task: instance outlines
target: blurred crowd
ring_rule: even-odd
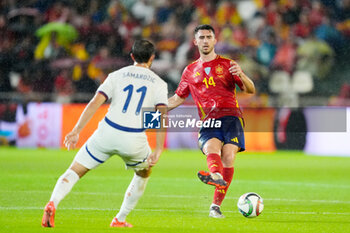
[[[248,0],[244,1],[214,0],[41,0],[1,0],[0,5],[0,93],[16,92],[28,97],[30,93],[48,93],[48,99],[43,98],[38,100],[66,103],[80,101],[78,94],[86,93],[92,94],[108,73],[132,62],[129,55],[133,41],[137,38],[145,38],[151,40],[157,46],[157,56],[152,68],[169,83],[170,92],[174,91],[180,79],[183,68],[190,62],[198,58],[198,52],[192,41],[194,28],[199,24],[210,24],[215,28],[218,41],[216,49],[219,54],[239,61],[243,69],[256,83],[259,95],[270,95],[269,81],[273,72],[278,71],[292,77],[296,71],[303,71],[310,75],[314,83],[327,85],[340,68],[346,70],[349,65],[344,57],[349,50],[350,28],[350,0]],[[337,95],[349,84],[340,80],[333,92]],[[326,94],[317,92],[317,87],[308,92],[318,95]]]

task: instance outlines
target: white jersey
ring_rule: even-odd
[[[168,91],[166,82],[162,80],[159,76],[149,69],[142,67],[130,65],[109,74],[107,78],[97,91],[105,95],[111,102],[106,118],[111,121],[123,127],[134,128],[138,129],[143,128],[143,123],[142,108],[153,108],[157,105],[163,104],[168,105]]]
[[[124,161],[127,168],[131,168],[137,170],[142,170],[149,167],[147,159],[151,152],[143,126],[142,108],[149,108],[154,110],[156,105],[163,104],[167,105],[167,96],[168,98],[167,84],[157,75],[149,69],[131,65],[109,74],[104,83],[99,87],[97,91],[106,96],[107,99],[111,99],[111,103],[105,118],[100,121],[98,128],[79,151],[74,160],[88,169],[92,169],[96,167],[107,160],[115,154],[119,155]]]

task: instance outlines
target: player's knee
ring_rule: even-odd
[[[203,149],[202,147],[202,152],[206,155],[213,153],[221,155],[222,145],[221,141],[217,140],[219,139],[213,139],[215,140],[211,140],[204,144]]]
[[[222,156],[222,162],[224,167],[232,167],[234,164],[234,158],[235,158],[234,154],[230,153],[232,154],[225,154],[225,152]]]
[[[79,177],[80,178],[84,176],[90,169],[89,169],[82,165],[77,162],[74,162],[70,167],[70,169],[76,173]]]
[[[145,178],[149,177],[151,173],[151,168],[147,168],[149,169],[146,169],[135,171],[136,175],[141,176],[139,177]]]

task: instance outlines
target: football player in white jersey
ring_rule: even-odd
[[[107,78],[86,107],[72,131],[66,135],[64,142],[68,150],[75,148],[81,131],[97,110],[106,100],[111,99],[110,107],[105,117],[99,124],[98,128],[79,150],[69,168],[58,180],[49,201],[45,207],[42,222],[42,227],[54,227],[54,221],[55,211],[59,203],[70,191],[76,182],[90,170],[95,168],[113,155],[119,155],[124,161],[127,168],[134,169],[135,174],[127,190],[120,210],[111,222],[110,227],[132,227],[132,225],[126,222],[126,217],[136,205],[143,193],[150,175],[151,169],[158,161],[164,146],[165,133],[160,130],[157,131],[155,150],[152,152],[149,146],[142,122],[142,108],[152,108],[157,111],[155,117],[166,113],[167,100],[168,96],[167,85],[160,77],[149,69],[154,58],[155,49],[153,44],[146,40],[136,40],[132,48],[131,57],[135,63],[109,74]]]

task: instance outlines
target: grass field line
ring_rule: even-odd
[[[321,200],[299,199],[277,198],[263,198],[263,200],[268,201],[292,202],[293,202],[324,203],[343,204],[350,204],[350,201],[334,200]],[[208,196],[198,195],[176,195],[156,194],[152,194],[152,197],[161,198],[173,198],[188,199],[192,199],[205,198]],[[109,193],[103,192],[88,192],[76,191],[72,191],[71,194],[74,195],[83,195],[100,196],[104,196],[108,195],[115,196],[124,196],[123,192],[118,193],[114,192]],[[43,193],[50,194],[51,192],[52,191],[30,190],[24,190],[20,191],[2,191],[0,192],[13,193],[19,193],[17,192],[26,193]],[[240,197],[232,197],[228,196],[224,199],[236,200]]]
[[[327,215],[350,215],[350,212],[318,212],[288,211],[264,211],[269,213],[270,214],[286,214],[307,215],[320,215],[318,214]],[[80,211],[78,210],[89,211],[116,211],[119,209],[111,208],[106,208],[86,207],[63,207],[58,209],[63,210],[71,210],[76,211],[74,210]],[[0,210],[5,210],[3,211],[10,210],[43,210],[43,207],[34,207],[28,206],[24,207],[16,206],[12,206],[8,207],[0,206]],[[139,211],[143,212],[147,211],[156,212],[182,212],[185,210],[181,209],[139,209],[137,208],[132,211]],[[195,212],[196,213],[205,213],[209,211],[207,210],[191,210],[191,213]],[[232,213],[238,212],[238,210],[236,211],[229,210],[225,210],[225,212]]]

